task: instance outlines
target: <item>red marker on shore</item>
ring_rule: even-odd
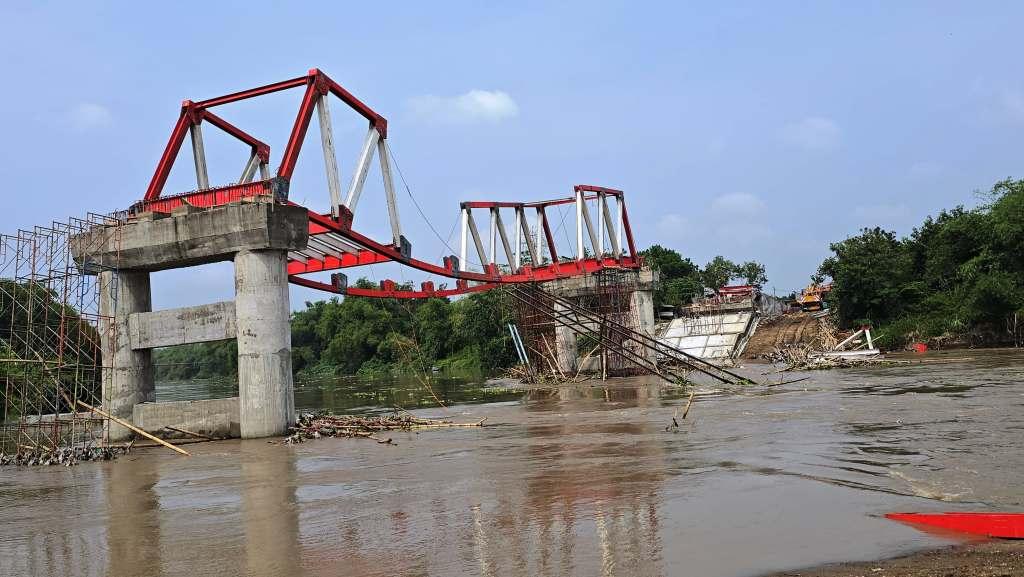
[[[921,513],[890,513],[885,515],[886,518],[912,524],[939,528],[966,533],[991,537],[1011,539],[1024,539],[1024,513],[972,513],[946,512],[933,514]]]

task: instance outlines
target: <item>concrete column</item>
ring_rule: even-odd
[[[237,253],[234,259],[235,270],[236,312],[240,409],[239,416],[241,438],[256,438],[283,434],[294,421],[294,398],[290,351],[289,297],[286,264],[286,250],[245,250]]]
[[[568,327],[556,323],[555,330],[555,353],[560,370],[570,376],[575,374],[578,356],[577,337],[575,332]],[[564,314],[566,310],[565,306],[557,302],[554,305],[556,314]]]
[[[631,313],[637,321],[637,330],[643,332],[652,337],[655,336],[655,323],[654,310],[653,291],[649,290],[635,290],[630,295],[630,305]],[[656,354],[651,350],[643,347],[642,351],[647,357],[649,361],[656,362]]]
[[[155,401],[154,374],[150,350],[132,350],[128,325],[129,314],[151,311],[151,295],[149,272],[103,271],[97,276],[100,287],[100,332],[103,368],[102,373],[102,404],[104,409],[113,415],[131,422],[134,404]],[[108,436],[109,441],[120,441],[130,438],[134,433],[112,421],[109,425]]]

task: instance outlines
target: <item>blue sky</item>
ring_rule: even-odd
[[[1006,176],[1024,176],[1018,135],[1024,126],[1024,94],[1018,36],[1024,5],[1016,3],[858,2],[589,3],[328,3],[301,9],[297,3],[0,3],[0,53],[6,138],[0,140],[0,177],[7,203],[0,220],[4,232],[74,215],[122,208],[142,196],[184,98],[200,99],[299,75],[317,66],[389,119],[389,141],[409,185],[436,229],[445,237],[457,219],[457,201],[472,199],[537,199],[566,195],[577,182],[625,189],[638,244],[661,243],[703,264],[715,255],[765,262],[772,287],[782,292],[802,287],[834,241],[876,224],[906,234],[927,215],[957,204],[975,204],[974,192]],[[188,274],[158,272],[153,297],[157,308],[230,298],[233,283],[227,263]],[[270,142],[275,166],[301,94],[291,92],[217,111]],[[316,134],[312,129],[292,186],[292,198],[326,208],[327,195]],[[400,200],[404,227],[418,257],[433,261],[446,251],[406,198]],[[227,183],[240,173],[246,152],[206,133],[212,182]],[[365,124],[336,105],[333,110],[343,181],[354,160]],[[387,238],[383,201],[371,186],[356,211],[357,228]],[[195,188],[187,147],[167,192]],[[423,281],[420,273],[379,266],[369,277]],[[293,307],[320,294],[293,288]]]

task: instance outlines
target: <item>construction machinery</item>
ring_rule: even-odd
[[[826,306],[825,302],[832,288],[832,283],[822,284],[811,283],[809,286],[802,290],[800,295],[797,300],[801,310],[807,312],[823,310]]]

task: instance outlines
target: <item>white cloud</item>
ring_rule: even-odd
[[[783,141],[790,145],[813,151],[822,151],[833,150],[839,146],[841,131],[839,127],[833,120],[822,117],[808,117],[796,122],[784,126],[780,135]]]
[[[428,121],[446,123],[498,122],[516,116],[519,110],[518,105],[507,92],[474,89],[460,95],[449,97],[426,95],[414,97],[408,100],[409,109],[418,117]]]
[[[711,204],[711,210],[717,213],[728,215],[754,216],[759,214],[765,209],[766,205],[761,199],[754,195],[746,193],[730,193],[716,197]]]
[[[78,131],[86,131],[108,125],[112,119],[112,113],[105,107],[96,103],[82,102],[75,105],[69,112],[68,117],[71,127]]]

